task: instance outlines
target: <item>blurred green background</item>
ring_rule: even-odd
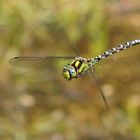
[[[47,66],[38,70],[22,68],[17,68],[9,64],[9,59],[16,56],[77,56],[72,46],[76,47],[82,56],[88,58],[93,57],[114,46],[135,39],[140,39],[140,0],[100,0],[96,1],[92,0],[7,0],[1,0],[0,3],[0,140],[104,140],[140,140],[140,62],[140,46],[134,47],[114,55],[98,64],[96,70],[96,76],[98,79],[98,83],[104,92],[109,105],[109,110],[106,109],[97,87],[92,81],[88,75],[83,76],[78,79],[70,81],[66,81],[61,75],[63,67],[68,62],[57,62],[62,65]]]

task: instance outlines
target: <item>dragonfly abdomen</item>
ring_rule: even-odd
[[[140,40],[134,40],[132,41],[127,42],[124,44],[122,44],[112,48],[112,49],[107,50],[109,51],[104,52],[96,57],[94,58],[92,58],[92,62],[95,63],[96,63],[101,60],[107,58],[105,57],[111,56],[111,55],[119,52],[126,49],[136,45],[140,44]]]

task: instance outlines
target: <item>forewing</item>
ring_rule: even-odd
[[[11,59],[10,58],[10,62],[9,60],[10,64],[17,67],[30,68],[45,69],[54,65],[58,65],[56,64],[63,62],[61,61],[71,60],[75,58],[76,57],[68,56],[51,56],[49,57],[15,57]]]
[[[17,70],[16,71],[17,74],[21,74],[33,80],[34,81],[39,81],[46,80],[44,81],[52,80],[63,79],[62,72],[64,66],[71,62],[72,59],[74,59],[74,57],[64,56],[52,56],[48,57],[15,57],[10,60],[10,63],[12,66],[22,68]]]

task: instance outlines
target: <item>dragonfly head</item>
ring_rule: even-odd
[[[66,65],[63,69],[62,73],[65,79],[66,78],[68,80],[72,80],[70,79],[75,78],[77,77],[77,73],[74,67],[68,64],[69,65]]]

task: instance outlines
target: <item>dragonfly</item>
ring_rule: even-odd
[[[133,46],[140,44],[140,40],[139,39],[135,40],[129,41],[123,44],[118,45],[106,51],[95,57],[89,58],[85,58],[78,56],[57,56],[39,57],[32,57],[28,56],[22,57],[23,56],[14,57],[9,60],[10,64],[15,65],[17,65],[17,63],[20,67],[20,64],[27,66],[25,65],[35,64],[33,65],[44,63],[49,63],[53,61],[59,60],[63,61],[64,60],[71,60],[71,62],[66,65],[62,68],[62,75],[65,79],[69,81],[73,79],[76,79],[82,76],[87,73],[89,73],[92,78],[95,82],[100,92],[104,102],[107,108],[108,108],[108,104],[106,99],[101,89],[97,84],[97,81],[94,75],[95,68],[96,64],[100,62],[102,60],[110,56],[123,50],[125,50],[132,47]]]

